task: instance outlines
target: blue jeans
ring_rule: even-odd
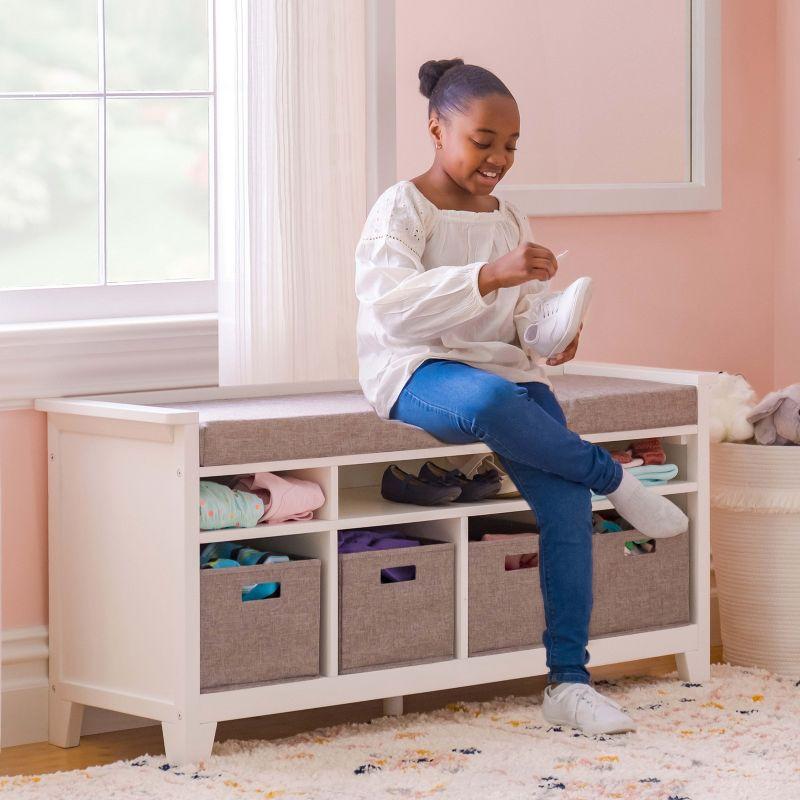
[[[567,681],[589,683],[587,640],[592,606],[592,519],[590,490],[602,495],[614,491],[622,481],[623,471],[606,450],[584,440],[567,428],[565,416],[552,390],[541,382],[514,383],[495,374],[455,361],[431,358],[419,366],[408,380],[390,411],[390,418],[418,426],[446,443],[460,444],[481,441],[497,454],[501,463],[536,516],[540,534],[540,583],[546,622],[543,638],[550,683]]]

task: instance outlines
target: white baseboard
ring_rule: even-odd
[[[4,748],[19,745],[47,741],[48,735],[48,634],[45,625],[28,628],[3,631],[0,635],[2,646],[2,702],[0,718],[0,746]],[[82,734],[103,733],[159,724],[151,720],[95,708],[86,708],[82,728]]]

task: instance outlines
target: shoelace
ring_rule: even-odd
[[[615,701],[596,692],[589,684],[584,684],[572,691],[575,697],[575,715],[577,719],[579,705],[582,703],[588,706],[592,715],[593,719],[596,719],[598,708],[605,703],[623,712],[622,707]]]
[[[534,302],[534,307],[535,313],[540,321],[547,319],[557,313],[559,305],[560,292],[556,294],[551,294],[544,298]]]

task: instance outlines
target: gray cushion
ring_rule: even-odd
[[[200,412],[200,466],[206,466],[338,456],[352,454],[428,448],[446,444],[420,428],[402,422],[380,419],[359,390],[305,395],[294,395],[180,403],[171,403],[170,407],[194,409]],[[696,387],[627,379],[573,375],[551,375],[550,379],[571,431],[583,434],[697,424]]]

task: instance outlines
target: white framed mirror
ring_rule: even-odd
[[[711,211],[721,208],[720,0],[509,0],[494,0],[490,22],[481,3],[450,0],[422,4],[420,0],[368,0],[368,197],[370,204],[391,183],[423,173],[431,164],[432,149],[427,130],[427,101],[418,91],[417,69],[427,59],[460,57],[494,71],[513,92],[520,106],[521,134],[514,169],[494,193],[515,203],[530,216]]]

